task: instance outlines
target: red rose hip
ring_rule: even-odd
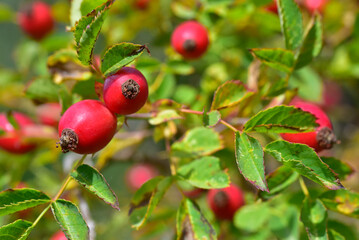
[[[31,37],[36,40],[40,40],[50,33],[54,26],[54,21],[52,16],[50,7],[42,1],[37,1],[29,5],[27,11],[22,11],[18,13],[18,20],[19,24],[23,31]]]
[[[210,189],[208,192],[207,199],[209,206],[214,213],[218,219],[227,220],[232,220],[234,215],[237,210],[245,204],[244,197],[242,191],[236,185],[232,184],[229,187],[221,189]]]
[[[69,108],[66,111],[60,119],[58,131],[60,138],[59,143],[63,152],[67,152],[70,150],[80,154],[89,154],[94,153],[100,150],[108,144],[116,132],[117,122],[116,116],[102,103],[96,100],[84,100],[74,104]]]
[[[194,59],[198,58],[204,54],[207,49],[209,42],[208,33],[205,27],[199,23],[195,21],[186,21],[178,26],[174,31],[171,38],[171,43],[174,49],[185,58],[190,59]]]
[[[317,118],[316,122],[319,126],[313,132],[297,133],[284,133],[280,134],[283,139],[290,142],[294,143],[298,143],[305,144],[314,149],[318,152],[322,150],[332,148],[333,144],[337,143],[337,140],[333,132],[333,128],[330,120],[324,111],[316,105],[308,102],[297,101],[292,104],[296,107],[308,112],[312,114]]]
[[[127,171],[125,176],[126,182],[126,183],[130,189],[130,190],[137,191],[144,183],[158,175],[158,173],[157,169],[153,167],[154,166],[148,164],[140,163],[141,164],[136,164],[130,167]]]
[[[312,12],[318,11],[319,11],[319,12],[323,10],[325,5],[326,5],[327,1],[328,0],[305,0],[304,2],[304,6],[309,10],[307,11],[314,13]]]
[[[104,101],[107,107],[113,112],[118,114],[125,115],[131,114],[136,112],[146,103],[148,96],[148,86],[147,82],[145,78],[140,71],[134,68],[128,67],[123,67],[116,73],[106,78],[104,83],[103,94]]]
[[[51,240],[67,240],[67,238],[63,232],[61,231],[59,231],[55,233],[50,239]]]
[[[0,135],[0,148],[1,148],[11,153],[17,154],[21,154],[26,153],[33,150],[36,146],[35,144],[27,143],[22,139],[24,129],[28,126],[34,125],[33,121],[22,113],[14,112],[13,117],[17,124],[20,129],[16,129],[9,121],[5,113],[0,114],[0,129],[5,133],[2,135]]]
[[[61,116],[61,105],[58,103],[44,103],[46,104],[39,105],[37,108],[37,115],[40,122],[45,125],[52,126],[56,127],[57,126]]]

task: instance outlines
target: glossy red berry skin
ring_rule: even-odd
[[[47,103],[37,106],[37,111],[36,109],[38,120],[39,118],[40,123],[50,126],[57,127],[61,116],[61,105],[58,103]]]
[[[30,7],[27,11],[23,11],[18,13],[18,20],[19,24],[23,31],[31,37],[36,40],[40,40],[50,33],[54,27],[54,20],[52,16],[50,7],[46,3],[39,1],[35,1],[37,2],[32,3]]]
[[[127,185],[131,191],[137,191],[144,183],[153,178],[157,176],[158,176],[158,172],[156,168],[151,165],[143,163],[139,163],[141,164],[136,164],[130,167],[127,171],[125,175],[125,181]]]
[[[7,117],[5,113],[0,114],[0,129],[5,132],[4,135],[0,136],[0,148],[1,148],[11,153],[16,154],[23,154],[32,151],[36,146],[35,144],[27,143],[23,140],[23,136],[24,128],[34,125],[33,121],[25,115],[21,113],[15,112],[13,116],[19,127],[19,129],[15,129],[13,125],[8,121]]]
[[[173,48],[186,59],[195,59],[201,57],[206,51],[208,47],[209,43],[209,39],[207,30],[204,26],[199,23],[195,21],[186,21],[178,26],[174,31],[171,38],[171,43]]]
[[[236,185],[232,184],[229,187],[221,189],[209,189],[207,196],[207,201],[209,206],[214,213],[218,219],[225,220],[232,220],[234,215],[237,210],[245,204],[244,196],[241,190]]]
[[[67,240],[67,238],[63,232],[61,231],[59,231],[55,233],[50,239],[51,240]]]
[[[123,67],[116,73],[106,78],[104,83],[103,94],[104,101],[106,105],[112,112],[123,115],[126,115],[134,113],[141,109],[142,106],[146,103],[148,96],[148,85],[146,80],[142,73],[136,69],[131,67]]]
[[[304,3],[305,8],[310,12],[313,13],[316,11],[320,11],[319,12],[323,11],[324,8],[327,2],[327,0],[305,0]]]
[[[91,154],[100,150],[108,144],[116,132],[117,122],[116,116],[102,103],[96,100],[84,100],[74,104],[65,111],[59,122],[58,133],[60,137],[60,144],[64,153],[70,150],[80,154]],[[76,140],[70,141],[69,137]]]
[[[294,143],[298,143],[305,144],[312,148],[318,152],[324,149],[331,148],[334,143],[336,142],[336,138],[332,132],[333,129],[331,121],[327,115],[321,108],[314,104],[306,102],[301,101],[297,101],[292,104],[296,107],[308,112],[312,114],[317,118],[316,122],[319,126],[316,128],[314,132],[296,133],[284,133],[280,134],[283,139],[290,142]],[[321,139],[321,134],[325,134],[327,131],[329,135],[323,137],[329,137],[329,139]]]

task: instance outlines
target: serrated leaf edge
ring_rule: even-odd
[[[265,174],[264,174],[264,178],[263,180],[261,176],[260,177],[263,181],[265,188],[259,186],[256,182],[257,181],[250,180],[244,175],[242,171],[238,166],[237,159],[238,159],[236,145],[237,147],[237,138],[236,136],[238,135],[240,139],[240,135],[244,134],[243,133],[241,134],[238,132],[233,133],[235,134],[234,140],[235,142],[235,153],[236,163],[237,167],[241,174],[244,178],[258,189],[262,190],[260,191],[265,191],[269,193],[268,185],[267,183]],[[263,167],[264,173],[265,173],[264,155],[264,152],[262,147],[263,161]],[[258,170],[257,172],[259,172]]]
[[[102,178],[105,183],[108,187],[108,188],[112,193],[116,200],[115,203],[112,203],[99,196],[96,192],[92,191],[88,188],[87,188],[85,184],[81,184],[83,183],[79,181],[73,176],[73,173],[71,173],[71,177],[81,185],[87,190],[95,195],[105,202],[107,203],[115,209],[118,210],[120,210],[119,205],[118,198],[117,196],[109,185],[108,183],[102,174],[94,168],[87,164],[82,164],[85,165],[96,171]],[[76,176],[80,176],[83,180],[87,180],[81,176],[83,175],[78,175]],[[87,181],[83,181],[85,182]]]
[[[299,163],[310,172],[317,177],[315,178],[318,179],[320,183],[321,182],[323,186],[327,187],[329,189],[334,190],[343,189],[344,187],[340,182],[340,181],[335,174],[332,169],[330,169],[328,165],[321,160],[319,156],[318,155],[318,160],[319,158],[321,162],[328,167],[329,171],[331,171],[336,179],[334,182],[338,184],[338,186],[336,186],[333,184],[325,180],[320,177],[314,172],[313,172],[311,168],[305,165],[300,161],[293,159],[288,159],[288,160]],[[275,150],[268,150],[266,146],[264,149],[267,153],[274,152],[280,154],[281,157],[282,155],[279,151]],[[291,144],[307,146],[308,147],[307,145],[298,143],[291,143]],[[332,187],[328,187],[330,186],[325,185],[325,182],[330,183],[331,186],[334,186]],[[271,143],[282,141],[284,140],[278,140]],[[295,171],[298,171],[294,168],[291,168]],[[317,156],[317,154],[313,149],[313,151]],[[309,179],[315,182],[315,181],[309,178],[307,179]],[[283,162],[288,162],[286,161],[280,161]],[[281,159],[283,159],[282,156]],[[298,173],[301,175],[299,172]]]
[[[52,212],[54,217],[56,221],[59,225],[61,229],[64,233],[68,239],[71,239],[69,235],[68,236],[68,232],[63,226],[57,218],[55,213],[54,210],[53,204],[59,201],[59,200],[70,203],[76,207],[78,211],[78,212],[84,221],[88,231],[87,232],[87,239],[89,236],[89,228],[87,224],[82,215],[82,214],[79,209],[78,206],[70,201],[69,201],[62,199],[57,199],[56,201],[52,202],[51,207]]]

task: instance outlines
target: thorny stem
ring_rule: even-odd
[[[299,182],[302,190],[304,194],[304,195],[308,197],[309,196],[309,192],[302,177],[299,177]]]
[[[86,153],[85,155],[83,155],[81,159],[75,164],[74,165],[70,172],[69,172],[60,189],[56,195],[51,201],[49,205],[43,210],[33,223],[31,227],[32,228],[34,228],[38,223],[51,206],[51,204],[57,200],[65,190],[67,186],[71,179],[71,178],[70,174],[79,166],[82,164],[85,159],[87,155]]]

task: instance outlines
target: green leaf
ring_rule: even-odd
[[[213,110],[217,109],[217,110],[229,107],[234,106],[242,101],[246,99],[254,94],[254,92],[252,92],[248,91],[241,81],[237,80],[238,81],[227,81],[223,84],[218,87],[214,95],[214,98],[212,102],[211,110]]]
[[[322,101],[323,95],[323,82],[321,78],[321,76],[317,75],[319,74],[309,67],[305,67],[296,71],[294,75],[292,75],[289,81],[289,85],[291,89],[297,88],[298,90],[298,96],[303,99],[314,102],[318,102]]]
[[[303,35],[303,30],[302,15],[299,8],[297,4],[294,0],[277,0],[278,12],[279,14],[282,32],[285,38],[286,48],[293,50],[297,48],[301,43]]]
[[[172,60],[168,62],[166,66],[167,68],[166,70],[174,74],[185,75],[189,75],[193,73],[194,73],[195,70],[193,66],[187,62],[186,62],[182,60]]]
[[[311,24],[311,27],[306,36],[300,49],[299,55],[297,58],[296,62],[295,69],[298,69],[307,65],[312,61],[312,59],[319,55],[320,51],[322,47],[323,35],[321,19],[319,14],[317,14],[313,20]]]
[[[93,50],[99,34],[103,23],[107,15],[107,11],[101,11],[88,26],[89,27],[85,29],[77,46],[77,51],[79,60],[85,65],[90,65],[92,62]]]
[[[105,3],[108,0],[82,0],[80,10],[82,15],[86,15],[90,13],[92,11],[97,7]]]
[[[233,219],[234,226],[241,230],[252,232],[255,232],[261,229],[265,228],[266,223],[268,220],[270,216],[270,209],[267,203],[259,203],[257,204],[246,205],[242,207],[241,207],[239,211],[238,210],[234,216],[234,221]]]
[[[75,171],[71,173],[71,177],[72,177],[79,183],[92,193],[94,194],[117,210],[119,210],[119,205],[117,197],[107,182],[102,174],[92,167],[88,165],[84,164],[78,167]]]
[[[14,19],[15,15],[15,13],[7,4],[1,3],[0,4],[0,23],[5,22],[10,22]]]
[[[52,80],[48,78],[41,77],[36,79],[29,83],[29,84],[25,89],[25,93],[28,98],[37,100],[43,102],[51,102],[58,101],[58,95],[60,87],[52,82]]]
[[[167,109],[167,110],[160,111],[156,116],[148,120],[151,125],[158,125],[162,123],[170,121],[176,119],[182,119],[183,117],[178,114],[176,110],[171,109]]]
[[[244,126],[244,130],[247,132],[251,131],[262,132],[289,133],[306,132],[313,131],[317,125],[315,116],[298,108],[291,106],[277,106],[262,111],[258,113],[254,116],[248,120]]]
[[[197,93],[197,89],[193,86],[182,84],[184,85],[176,85],[176,89],[173,95],[173,99],[178,102],[180,102],[186,105],[191,105],[195,100],[196,102]]]
[[[219,188],[224,188],[229,186],[230,182],[228,174],[223,171],[220,164],[220,159],[212,156],[207,156],[193,161],[187,164],[180,167],[177,171],[177,176],[194,186],[200,188],[204,189]],[[204,168],[207,171],[203,171]]]
[[[29,233],[30,233],[32,225],[32,223],[24,220],[16,220],[16,221],[7,225],[1,227],[0,230],[0,239],[3,240],[25,240]]]
[[[301,219],[306,229],[309,239],[328,239],[327,226],[327,220],[328,214],[326,209],[321,201],[317,199],[316,200],[312,200],[308,198],[307,197],[304,201],[301,213]]]
[[[89,65],[92,61],[93,49],[105,18],[107,14],[107,11],[115,0],[109,0],[102,5],[98,7],[88,14],[80,19],[72,30],[74,32],[74,36],[77,46],[77,51],[79,59],[84,65]]]
[[[23,210],[40,205],[46,203],[50,202],[50,198],[42,192],[34,189],[29,189],[23,188],[25,189],[10,189],[0,192],[0,216],[9,214]]]
[[[219,111],[215,110],[214,111],[206,112],[203,115],[203,122],[206,127],[213,127],[219,123],[221,119],[221,115]]]
[[[348,190],[340,189],[342,190],[332,191],[328,191],[324,193],[320,196],[320,199],[328,209],[332,210],[351,217],[358,218],[359,218],[359,194],[354,192],[346,191]]]
[[[262,147],[258,141],[254,138],[245,133],[240,134],[239,132],[235,132],[235,146],[236,160],[238,168],[241,173],[245,179],[251,183],[257,188],[263,191],[268,191],[267,183],[265,177],[264,164],[263,151]]]
[[[287,73],[291,73],[293,69],[295,63],[294,54],[292,51],[279,48],[263,48],[259,49],[252,49],[250,50],[254,57],[255,57],[263,63],[273,68]]]
[[[198,240],[203,239],[213,240],[217,239],[217,235],[214,229],[208,221],[201,212],[197,204],[186,197],[182,202],[177,212],[177,240],[184,239],[194,239]]]
[[[88,240],[89,231],[88,227],[81,214],[77,206],[71,202],[62,199],[58,199],[50,205],[54,216],[57,222],[59,223],[62,230],[65,234],[68,239],[75,240]]]
[[[298,172],[300,174],[321,185],[333,190],[339,189],[343,187],[340,182],[329,168],[318,156],[314,150],[306,145],[302,144],[297,144],[291,143],[284,141],[279,140],[271,143],[266,146],[265,151],[273,156],[277,160],[287,166]]]
[[[173,157],[196,158],[202,156],[209,155],[223,148],[223,144],[219,134],[211,128],[202,127],[198,127],[187,131],[183,139],[174,143],[171,147],[171,152]]]
[[[143,52],[144,49],[148,48],[144,45],[129,43],[123,42],[125,43],[120,43],[112,46],[106,51],[102,59],[101,70],[105,76],[107,76],[111,75],[116,72],[124,66],[130,63],[140,56]]]
[[[278,205],[274,208],[271,208],[271,216],[268,222],[270,229],[278,239],[285,240],[290,240],[299,239],[299,228],[300,230],[299,222],[300,224],[299,217],[299,213],[297,208],[293,205],[289,205],[285,204],[286,205]]]
[[[150,84],[149,93],[149,98],[150,102],[160,101],[162,99],[166,99],[171,98],[171,97],[176,89],[176,80],[175,76],[171,73],[159,73],[157,77],[156,76],[156,80],[155,84]],[[171,107],[172,109],[175,107]]]
[[[352,227],[347,225],[343,223],[340,219],[336,220],[329,219],[327,225],[327,226],[329,230],[329,238],[334,240],[341,239],[343,238],[331,238],[330,233],[332,232],[330,231],[334,231],[338,234],[335,235],[339,234],[345,238],[342,239],[348,239],[357,240],[358,238],[357,234],[356,233]]]
[[[75,27],[76,21],[77,23],[82,16],[80,8],[81,8],[81,4],[83,0],[72,0],[71,2],[70,17],[71,25]]]
[[[336,231],[332,229],[329,229],[328,235],[330,240],[346,240],[346,238],[342,235]]]
[[[6,118],[7,120],[13,128],[13,129],[18,130],[20,129],[20,126],[15,117],[12,111],[10,110],[11,111],[7,111],[6,114]]]
[[[298,179],[299,175],[299,174],[290,168],[286,166],[281,166],[278,168],[273,172],[266,177],[267,182],[268,186],[269,192],[259,192],[259,196],[265,199],[268,199],[273,196],[281,192],[288,187]]]
[[[89,68],[81,64],[77,57],[76,51],[71,49],[63,49],[56,52],[48,58],[47,65],[55,83],[59,84],[67,80],[88,80],[92,75],[92,74]]]
[[[337,174],[340,179],[344,179],[348,176],[354,172],[353,168],[344,162],[341,161],[333,157],[321,157],[321,160],[328,165],[330,169],[331,169]]]
[[[140,189],[138,189],[131,201],[129,213],[130,217],[130,221],[133,228],[139,229],[143,226],[166,192],[173,182],[173,178],[169,177],[165,178],[161,176],[151,179],[142,185]]]

